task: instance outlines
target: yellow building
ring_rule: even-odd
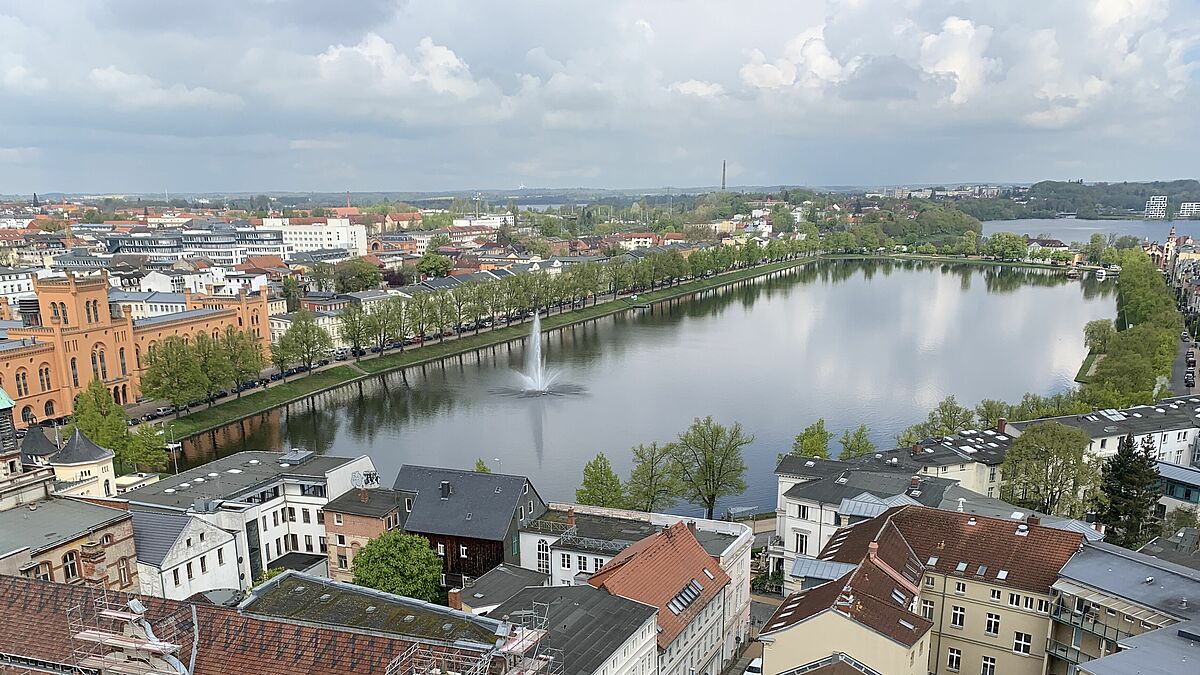
[[[101,378],[119,404],[133,404],[140,395],[139,383],[147,350],[170,336],[180,336],[187,340],[201,331],[217,337],[228,328],[253,331],[261,340],[265,352],[269,347],[268,302],[266,293],[221,297],[187,294],[184,312],[135,320],[108,302],[108,276],[79,277],[69,274],[64,278],[35,279],[34,284],[40,311],[25,317],[26,326],[7,329],[7,339],[0,340],[0,386],[11,393],[16,405],[16,425],[27,426],[41,420],[61,418],[72,413],[74,397],[94,378]]]

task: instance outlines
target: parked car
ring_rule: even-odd
[[[154,412],[158,417],[166,416],[174,413],[176,410],[174,406],[161,406],[156,408]]]
[[[762,675],[762,658],[754,658],[746,668],[743,675]]]

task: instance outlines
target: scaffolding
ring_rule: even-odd
[[[82,672],[97,671],[110,675],[188,675],[190,669],[180,659],[184,654],[180,639],[181,623],[174,615],[161,622],[155,630],[145,618],[146,609],[137,598],[121,604],[104,588],[92,588],[80,602],[67,608],[67,624],[72,640],[72,660]]]
[[[489,653],[458,651],[449,651],[444,648],[422,643],[414,643],[389,663],[385,671],[385,675],[486,675],[490,670],[493,655]]]

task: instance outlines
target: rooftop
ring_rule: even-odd
[[[928,506],[941,505],[943,493],[957,481],[924,475],[911,476],[906,473],[851,468],[828,476],[794,485],[784,495],[789,498],[809,500],[826,504],[839,504],[844,499],[852,498],[864,492],[881,498],[904,494],[915,502]]]
[[[154,512],[131,511],[136,552],[138,562],[159,567],[177,540],[180,534],[191,520],[191,516]]]
[[[0,554],[27,547],[34,553],[83,536],[90,530],[124,519],[129,515],[126,511],[100,506],[88,502],[56,498],[0,512]]]
[[[533,603],[548,603],[547,622],[549,629],[549,645],[562,651],[564,671],[562,675],[591,675],[598,672],[610,657],[657,612],[655,608],[642,603],[615,596],[587,585],[525,588],[491,612],[491,616],[502,617],[508,616],[515,622],[522,612],[532,612]]]
[[[660,531],[662,527],[647,521],[639,521],[579,512],[575,512],[575,531],[567,533],[568,510],[552,509],[546,511],[538,520],[527,523],[521,529],[525,531],[550,533],[560,537],[557,546],[580,551],[613,554],[632,544]]]
[[[1200,661],[1200,620],[1193,620],[1120,640],[1122,651],[1080,665],[1078,672],[1085,675],[1127,675],[1134,673],[1141,675],[1175,675],[1194,670],[1196,661]]]
[[[457,536],[489,540],[506,540],[510,525],[517,515],[518,506],[529,500],[541,503],[527,479],[522,476],[410,465],[403,465],[400,470],[394,486],[396,490],[417,494],[405,525],[408,532]],[[449,491],[443,497],[443,483]],[[536,514],[527,514],[531,519]]]
[[[1191,486],[1200,487],[1200,469],[1180,465],[1161,461],[1156,462],[1159,474],[1164,478],[1180,484]]]
[[[398,508],[402,519],[407,515],[402,507],[405,498],[414,496],[414,494],[385,488],[378,488],[367,490],[352,489],[329,501],[323,508],[326,513],[332,512],[376,518],[381,518]]]
[[[52,463],[58,465],[64,465],[85,464],[99,462],[114,457],[113,451],[96,444],[86,437],[77,427],[70,438],[66,441],[61,450],[50,459]]]
[[[516,566],[502,563],[476,579],[467,588],[461,588],[460,597],[470,607],[497,605],[505,602],[524,588],[534,586],[546,586],[548,579],[548,575]]]
[[[181,320],[191,320],[203,318],[227,312],[229,310],[204,308],[188,310],[135,320],[133,323],[135,328],[141,328]]]
[[[976,462],[992,466],[1002,464],[1006,453],[1013,439],[1008,434],[999,432],[994,429],[962,431],[950,436],[924,439],[913,447],[898,448],[845,460],[860,467],[916,472],[926,467],[937,467]]]
[[[1182,566],[1200,570],[1200,528],[1183,528],[1168,537],[1157,537],[1143,546],[1139,552]]]
[[[1200,610],[1195,600],[1200,594],[1200,571],[1102,542],[1089,542],[1063,567],[1060,576],[1072,586],[1080,585],[1099,590],[1101,595],[1114,596],[1183,620],[1200,619]],[[1055,588],[1067,588],[1061,580]],[[1083,589],[1070,588],[1072,595]]]
[[[279,618],[310,624],[368,630],[372,632],[478,649],[492,648],[507,635],[507,628],[498,620],[474,615],[415,599],[288,570],[257,588],[238,607],[246,615]]]
[[[1144,405],[1120,410],[1108,409],[1083,414],[1048,418],[1022,422],[1013,422],[1008,424],[1019,432],[1039,423],[1054,422],[1083,429],[1092,439],[1130,434],[1138,436],[1148,433],[1190,428],[1200,428],[1200,396],[1165,399],[1152,406]]]
[[[297,455],[262,451],[244,451],[227,456],[148,485],[128,494],[131,504],[186,511],[196,500],[235,499],[253,494],[284,477],[292,477],[323,482],[327,472],[354,461],[354,458],[318,455],[310,455],[297,464],[284,458]]]
[[[846,469],[854,467],[851,463],[838,460],[830,460],[786,454],[780,458],[775,473],[779,475],[788,475],[809,478],[819,478],[840,473]]]

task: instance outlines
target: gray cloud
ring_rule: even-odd
[[[145,0],[113,0],[82,5],[51,0],[0,9],[0,192],[317,189],[414,190],[526,185],[615,187],[714,184],[723,158],[737,164],[742,183],[870,184],[954,180],[1113,179],[1188,176],[1198,143],[1200,6],[1163,0],[966,3],[954,0],[865,0],[812,3],[556,3],[537,0],[491,3],[221,0],[183,5]]]

